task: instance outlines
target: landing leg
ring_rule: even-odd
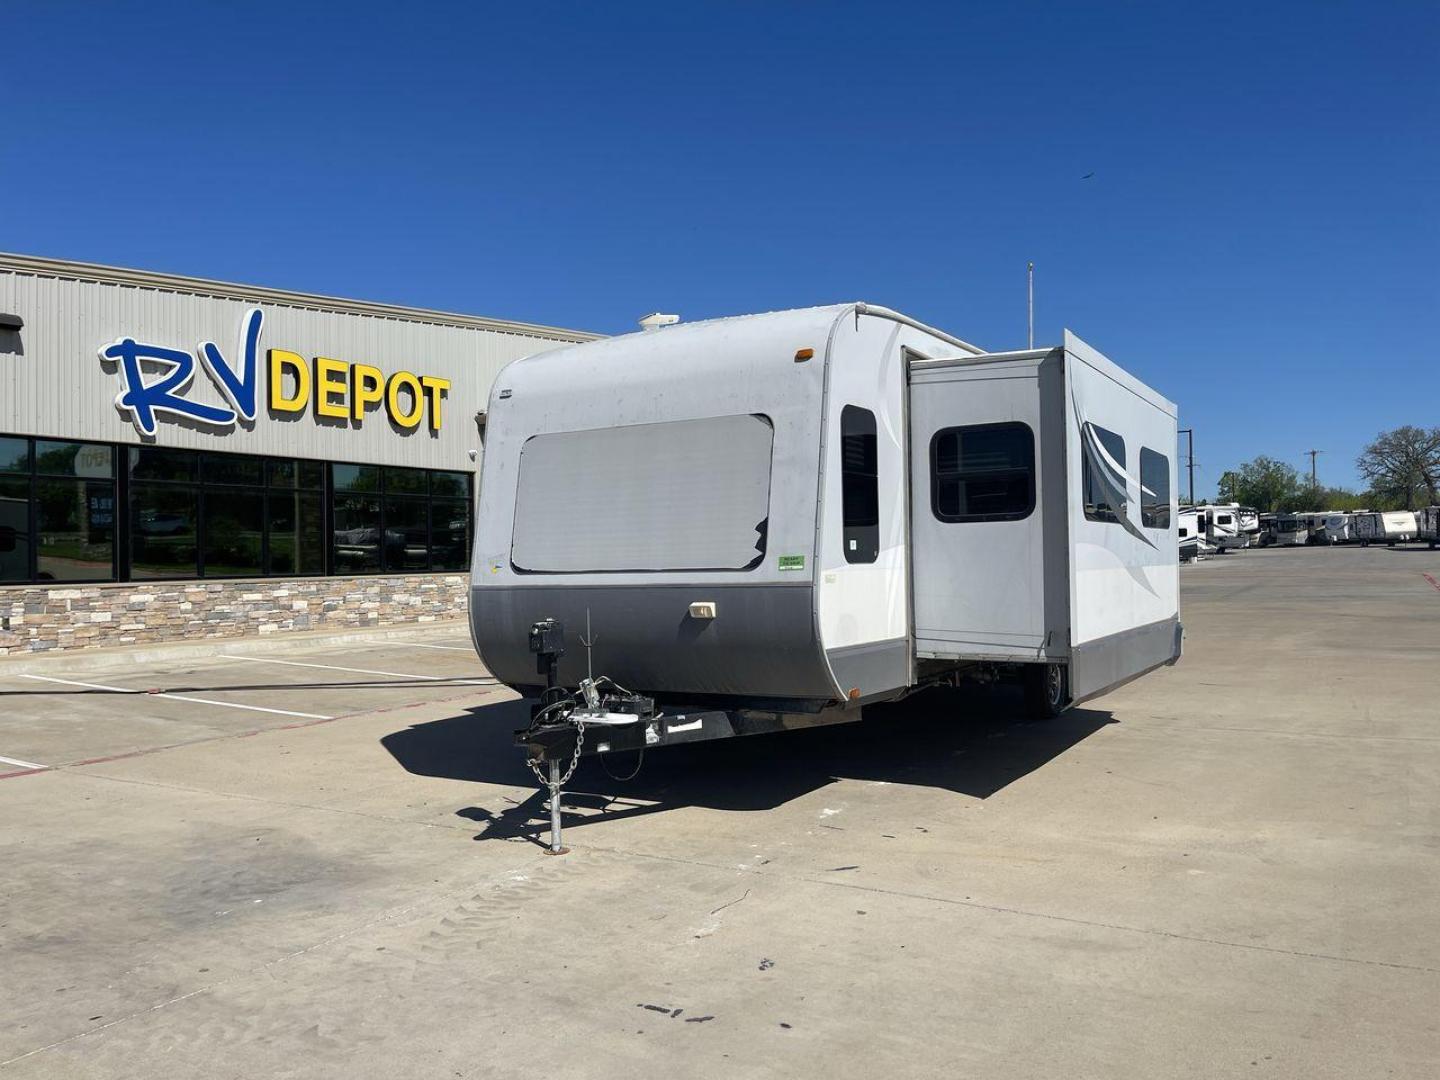
[[[561,794],[560,762],[552,758],[549,762],[549,782],[551,829],[551,841],[547,853],[553,855],[568,854],[568,849],[562,846]]]

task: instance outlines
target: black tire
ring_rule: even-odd
[[[1038,663],[1025,665],[1022,675],[1026,716],[1032,720],[1043,720],[1056,718],[1069,707],[1068,669],[1065,665],[1054,663]]]

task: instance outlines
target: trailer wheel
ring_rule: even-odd
[[[1059,716],[1069,706],[1068,675],[1065,665],[1056,663],[1026,664],[1022,675],[1026,714],[1032,720],[1052,719]]]

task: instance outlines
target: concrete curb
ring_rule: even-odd
[[[22,653],[0,657],[0,676],[49,672],[67,668],[100,671],[203,659],[223,652],[254,655],[308,648],[351,644],[360,645],[446,633],[452,637],[458,631],[468,634],[468,624],[463,618],[422,624],[405,624],[373,628],[358,628],[339,631],[296,631],[262,637],[253,636],[219,637],[159,645],[139,645],[53,650],[42,653]]]

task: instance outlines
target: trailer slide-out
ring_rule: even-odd
[[[1019,679],[1034,713],[1049,716],[1180,657],[1174,405],[1068,332],[1058,347],[991,354],[885,308],[850,304],[678,325],[549,351],[509,364],[495,382],[487,412],[470,613],[475,646],[496,678],[538,701],[531,727],[516,734],[534,766],[548,765],[553,825],[557,825],[561,768],[588,754],[860,719],[862,706],[967,677]]]

